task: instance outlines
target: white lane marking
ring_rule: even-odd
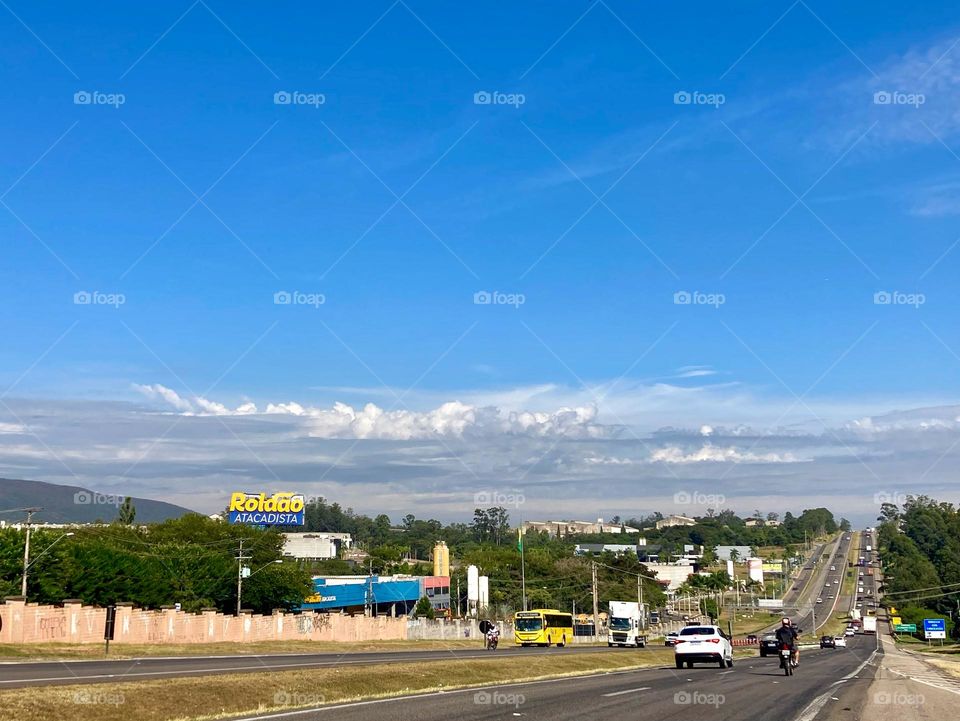
[[[734,670],[729,670],[716,674],[719,676],[726,675],[732,673],[734,673]]]
[[[796,717],[795,721],[812,721],[831,698],[834,691],[829,691],[816,698]],[[878,651],[874,650],[855,670],[831,684],[831,688],[847,681],[856,676],[877,656]]]
[[[634,693],[643,691],[650,690],[651,687],[639,687],[641,688],[623,690],[616,692],[602,694],[602,696],[607,697],[613,697],[622,695],[630,693]]]
[[[345,703],[335,705],[309,708],[292,711],[242,717],[232,721],[263,721],[267,719],[275,719],[347,708],[426,698],[442,695],[451,695],[475,692],[479,689],[488,688],[510,688],[572,681],[570,676],[561,678],[506,684],[471,687],[467,688],[417,694]],[[604,672],[575,677],[575,680],[621,675],[649,669],[631,669],[633,670]],[[650,667],[650,670],[666,670],[658,667]]]

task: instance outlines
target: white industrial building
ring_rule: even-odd
[[[344,533],[312,532],[314,533],[284,533],[283,555],[297,559],[312,559],[323,560],[339,558],[341,550],[352,548],[352,539],[350,534]]]

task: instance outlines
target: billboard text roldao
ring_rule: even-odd
[[[254,495],[243,492],[233,492],[228,509],[230,523],[245,523],[263,525],[302,525],[304,521],[304,509],[305,503],[303,495],[290,492],[279,492],[268,496],[263,493]]]

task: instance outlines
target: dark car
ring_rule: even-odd
[[[750,644],[754,644],[758,643],[759,639],[758,638],[755,634],[751,634],[747,636],[747,642]]]
[[[676,632],[669,632],[665,638],[665,646],[671,647],[676,645],[677,639],[679,634]]]
[[[823,636],[820,641],[820,648],[835,648],[836,646],[834,637],[830,636]]]
[[[760,656],[764,657],[768,655],[777,655],[779,651],[779,644],[775,635],[771,634],[769,635],[765,635],[760,642]]]

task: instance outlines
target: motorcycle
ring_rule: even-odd
[[[499,634],[487,633],[486,638],[486,648],[489,650],[496,650],[498,644],[499,638]]]
[[[793,650],[791,646],[781,645],[779,653],[780,657],[780,668],[784,669],[784,673],[787,677],[793,675]]]

